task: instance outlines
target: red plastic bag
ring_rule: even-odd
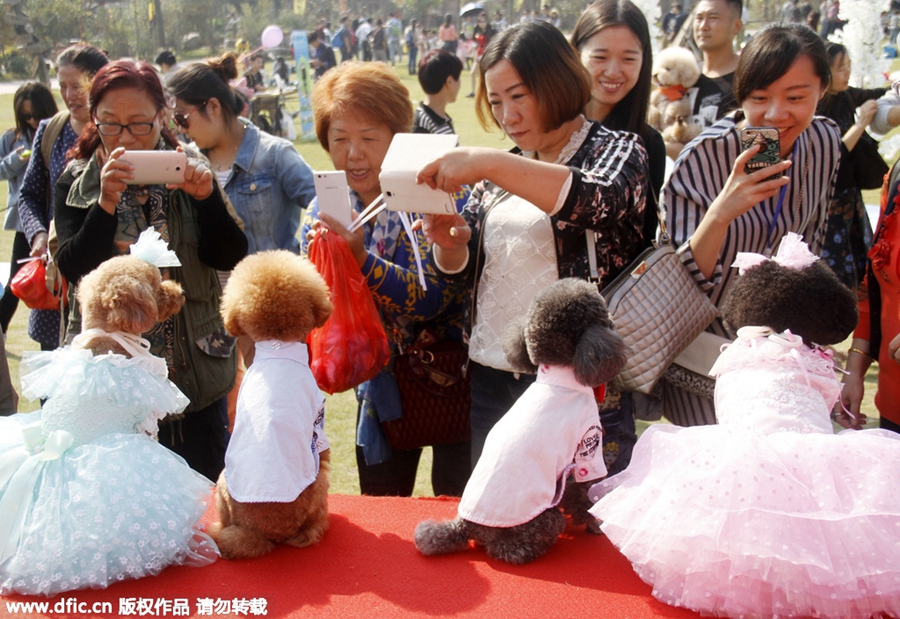
[[[345,240],[336,233],[317,234],[309,244],[308,255],[329,287],[334,308],[332,315],[322,327],[313,330],[308,337],[312,372],[320,388],[330,394],[348,390],[376,376],[389,361],[390,353],[387,336],[371,293]]]
[[[9,283],[11,291],[31,309],[50,310],[60,310],[60,295],[65,299],[67,292],[65,280],[60,278],[61,282],[55,287],[53,293],[48,289],[45,265],[43,259],[34,258],[22,266]]]

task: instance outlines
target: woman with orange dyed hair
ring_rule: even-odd
[[[317,198],[306,211],[301,237],[305,254],[310,239],[316,234],[337,233],[347,241],[380,310],[388,333],[401,335],[403,348],[426,329],[444,340],[461,340],[462,300],[459,289],[435,274],[427,259],[428,245],[423,238],[411,239],[402,226],[397,213],[385,210],[353,233],[319,210]],[[316,83],[312,97],[316,134],[337,170],[345,170],[354,212],[358,213],[381,194],[379,173],[394,134],[412,131],[413,108],[408,91],[391,68],[381,63],[347,62],[325,73]],[[392,450],[378,422],[402,416],[399,393],[393,374],[387,368],[375,378],[357,387],[359,406],[357,438],[357,460],[362,494],[411,496],[422,449]],[[433,446],[432,484],[435,495],[461,496],[470,472],[469,441]],[[421,259],[428,290],[420,288],[416,267],[416,251]]]

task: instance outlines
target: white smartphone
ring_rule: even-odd
[[[344,228],[349,228],[353,219],[350,201],[349,189],[344,171],[323,171],[314,173],[314,181],[318,203],[318,210],[335,218]]]
[[[184,177],[187,161],[185,152],[171,151],[141,150],[139,151],[126,151],[119,159],[128,162],[134,166],[134,179],[127,181],[127,184],[142,185],[167,184],[179,184],[184,182]]]

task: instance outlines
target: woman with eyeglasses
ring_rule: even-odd
[[[9,281],[23,265],[18,261],[29,256],[31,249],[19,218],[18,207],[20,188],[31,154],[32,141],[41,120],[54,116],[57,112],[57,105],[50,90],[45,86],[37,82],[28,82],[19,87],[14,94],[14,109],[16,126],[0,136],[0,180],[8,181],[8,194],[4,230],[15,230],[10,266]],[[7,285],[0,302],[0,328],[5,337],[10,322],[18,306],[18,299]]]
[[[48,245],[57,181],[67,164],[67,153],[89,121],[87,93],[85,86],[97,71],[107,63],[108,59],[104,52],[90,45],[77,44],[64,49],[57,58],[57,72],[61,98],[68,109],[39,124],[31,149],[33,153],[29,160],[20,191],[18,206],[22,226],[33,256],[43,256],[49,253]],[[29,315],[28,336],[40,344],[42,350],[53,350],[60,345],[60,313],[56,310],[32,310]],[[49,158],[43,156],[45,140],[53,143]]]
[[[224,330],[219,312],[221,289],[216,270],[231,270],[247,253],[247,239],[229,209],[209,167],[200,158],[189,155],[182,185],[132,185],[134,168],[122,158],[127,150],[173,150],[178,144],[164,124],[167,98],[155,68],[145,62],[113,61],[97,73],[90,88],[90,120],[72,150],[74,159],[58,181],[55,200],[59,269],[73,283],[108,259],[126,253],[144,230],[153,227],[177,255],[182,266],[163,269],[163,275],[181,284],[187,301],[180,312],[142,335],[150,342],[150,352],[167,360],[171,378],[191,402],[181,418],[166,417],[160,424],[159,442],[184,457],[191,467],[215,482],[224,465],[227,431],[226,396],[234,384],[237,363],[233,340]],[[72,308],[68,334],[80,333],[77,306]]]

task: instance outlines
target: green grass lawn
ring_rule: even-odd
[[[355,461],[355,432],[356,402],[352,391],[328,397],[326,426],[332,449],[332,493],[359,494],[359,487]],[[497,129],[486,133],[478,123],[474,111],[473,100],[464,96],[470,89],[469,72],[463,72],[460,100],[447,109],[452,117],[462,145],[508,148],[512,145]],[[39,346],[26,336],[27,308],[21,303],[9,329],[6,346],[13,382],[18,388],[18,367],[23,351],[38,350]],[[297,150],[314,170],[333,170],[329,156],[318,143],[296,141]],[[415,495],[428,496],[432,494],[430,484],[431,452],[427,447],[423,452],[415,489]],[[11,95],[0,95],[0,131],[14,125]],[[878,370],[874,365],[867,378],[867,395],[863,410],[871,419],[877,416],[872,400]],[[397,63],[399,77],[409,89],[414,100],[422,100],[422,91],[415,77],[407,75],[405,63]],[[13,231],[0,231],[0,262],[11,254]],[[38,403],[20,401],[21,412],[36,410]],[[0,181],[0,205],[6,205],[7,184]],[[867,202],[878,203],[878,191],[864,192]],[[288,101],[289,108],[296,109],[296,100]],[[639,433],[648,425],[639,421]],[[838,348],[844,350],[850,346],[848,341]]]

